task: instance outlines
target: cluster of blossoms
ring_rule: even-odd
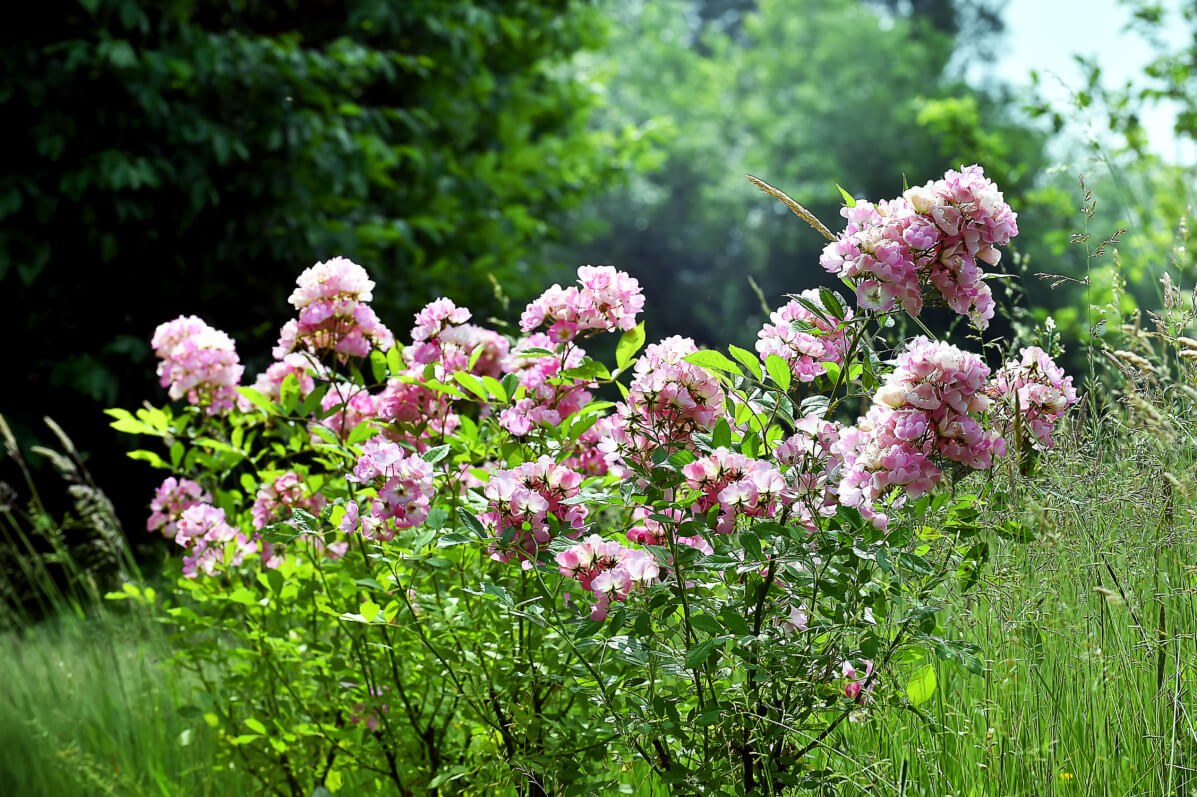
[[[214,575],[223,564],[226,544],[235,543],[231,566],[239,565],[245,557],[259,552],[257,544],[228,523],[223,510],[205,503],[200,503],[191,506],[183,512],[177,524],[176,542],[190,552],[183,557],[182,574],[189,578],[196,578],[201,572],[209,576]]]
[[[978,261],[996,266],[1001,254],[995,247],[1007,244],[1018,232],[1015,215],[996,186],[977,165],[947,172],[942,179],[906,191],[901,198],[878,203],[860,202],[841,211],[847,222],[844,232],[825,248],[819,262],[827,270],[855,283],[860,307],[887,312],[898,305],[914,316],[922,310],[924,287],[934,287],[948,307],[970,318],[983,330],[994,315],[994,301]]]
[[[359,425],[372,420],[377,416],[379,399],[364,389],[347,381],[336,381],[331,384],[329,389],[321,399],[322,419],[312,421],[312,425],[320,425],[333,432],[336,437],[343,440]],[[320,439],[313,430],[313,441]]]
[[[559,534],[574,539],[581,531],[589,511],[584,504],[566,502],[579,494],[582,475],[568,468],[554,463],[550,457],[543,456],[534,462],[527,462],[513,469],[496,471],[483,490],[489,502],[489,510],[483,517],[483,521],[495,529],[496,535],[490,546],[491,557],[498,561],[509,562],[513,551],[518,559],[530,566],[529,560],[535,560],[537,552]],[[510,543],[502,539],[510,533]]]
[[[501,363],[508,353],[509,345],[505,338],[492,330],[466,323],[473,314],[466,308],[457,306],[448,298],[439,298],[425,306],[415,317],[415,324],[411,332],[412,346],[404,350],[404,358],[410,366],[423,366],[436,362],[447,372],[469,371],[475,374],[496,377],[502,373]]]
[[[773,517],[779,508],[779,500],[787,486],[780,472],[770,463],[753,459],[722,447],[682,467],[686,485],[702,493],[696,501],[695,510],[705,512],[716,505],[720,509],[716,529],[720,533],[732,533],[735,529],[736,519],[741,516],[758,518]]]
[[[652,556],[643,550],[630,548],[613,541],[605,540],[597,534],[592,534],[580,542],[557,554],[556,559],[561,574],[578,580],[584,589],[592,593],[595,601],[591,606],[591,619],[597,622],[605,619],[612,601],[623,602],[634,591],[645,588],[659,577],[660,569]]]
[[[1013,433],[1016,413],[1021,420],[1021,425],[1034,439],[1034,447],[1045,449],[1053,447],[1052,434],[1057,422],[1078,399],[1072,380],[1041,348],[1032,346],[1020,349],[1020,358],[1009,362],[995,372],[986,392],[996,401],[993,411],[998,428],[1007,436]]]
[[[373,347],[385,352],[394,344],[392,333],[384,326],[368,303],[372,298],[373,282],[362,267],[343,257],[338,257],[318,263],[301,273],[289,301],[299,312],[298,318],[287,321],[280,334],[280,339],[273,352],[275,358],[281,360],[292,351],[305,350],[314,353],[332,351],[342,356],[365,357]]]
[[[328,503],[322,494],[309,493],[299,475],[294,472],[287,472],[262,484],[257,493],[251,511],[253,527],[260,530],[278,520],[289,517],[292,509],[300,508],[318,516]],[[324,552],[330,558],[340,558],[348,548],[348,542],[340,541],[326,546],[320,537],[312,535],[301,535],[298,539],[306,541]],[[262,557],[266,566],[272,569],[278,567],[285,552],[285,547],[265,540],[262,544]]]
[[[500,365],[504,372],[516,375],[526,395],[501,412],[499,420],[501,426],[514,435],[523,437],[539,426],[554,426],[583,408],[592,398],[589,381],[559,377],[561,372],[581,365],[586,351],[575,345],[570,345],[561,353],[555,356],[526,354],[531,349],[553,350],[558,346],[544,333],[535,333],[519,341]]]
[[[176,538],[178,522],[186,509],[199,504],[212,502],[211,496],[195,481],[188,479],[178,479],[168,476],[157,489],[155,496],[150,505],[151,514],[147,521],[147,530],[151,532],[159,529],[165,538],[172,539]]]
[[[836,450],[843,427],[837,422],[824,419],[820,413],[811,413],[797,420],[795,434],[783,441],[774,451],[774,458],[780,466],[786,466],[787,487],[780,499],[792,508],[794,518],[809,528],[814,529],[817,517],[829,517],[835,514],[838,503],[838,485],[842,460]]]
[[[651,545],[664,546],[668,544],[670,530],[665,524],[650,515],[660,514],[673,519],[675,523],[684,520],[686,516],[678,509],[666,508],[653,512],[643,507],[639,507],[634,510],[633,517],[636,524],[625,533],[629,541],[643,545]],[[714,552],[712,546],[700,535],[686,537],[676,536],[676,543],[695,548],[708,555]]]
[[[991,468],[993,457],[1005,454],[1005,441],[997,432],[985,429],[973,415],[985,411],[990,401],[982,392],[990,371],[980,358],[948,344],[917,337],[897,359],[896,368],[874,396],[872,408],[855,426],[844,430],[834,449],[843,460],[843,470],[838,489],[840,502],[858,508],[880,528],[887,526],[888,518],[874,509],[877,503],[895,487],[902,486],[907,494],[917,497],[931,489],[943,475],[933,458],[949,460],[976,469]]]
[[[873,661],[866,659],[856,660],[864,665],[863,670],[859,668],[850,659],[841,663],[841,675],[844,680],[844,695],[851,699],[858,700],[865,683],[868,682],[866,693],[871,692],[877,679],[870,680],[873,670]]]
[[[770,320],[758,333],[756,348],[763,361],[771,354],[776,354],[788,362],[794,379],[804,382],[810,382],[827,372],[824,361],[842,365],[847,355],[849,344],[846,331],[839,326],[853,318],[852,310],[845,310],[844,319],[836,318],[828,312],[826,321],[797,301],[791,301],[770,315]],[[808,290],[799,295],[804,299],[818,305],[820,298],[818,290]],[[804,331],[799,325],[808,326]]]
[[[433,492],[433,466],[416,454],[408,454],[395,443],[374,437],[365,443],[351,474],[346,476],[349,481],[375,488],[376,494],[371,500],[368,514],[362,515],[357,501],[348,502],[340,528],[346,532],[358,531],[367,539],[385,541],[393,539],[398,530],[419,525],[428,517]]]
[[[174,320],[160,325],[155,330],[151,343],[155,355],[161,360],[157,370],[161,387],[166,387],[172,400],[185,398],[193,405],[204,407],[209,415],[232,410],[239,396],[235,389],[240,382],[244,369],[235,350],[235,343],[227,334],[210,326],[196,316],[180,316]]]
[[[578,281],[582,287],[570,286],[564,289],[556,283],[528,305],[521,317],[521,330],[530,332],[547,323],[549,337],[556,342],[569,342],[581,333],[591,331],[630,330],[636,325],[635,317],[644,307],[644,298],[637,280],[609,266],[583,266],[578,269]]]
[[[724,394],[717,377],[705,369],[683,359],[698,350],[692,339],[675,336],[646,347],[636,363],[626,402],[617,405],[617,415],[611,420],[610,435],[599,444],[616,474],[626,472],[626,462],[647,466],[653,450],[678,444],[687,448],[694,432],[710,429],[723,413]]]

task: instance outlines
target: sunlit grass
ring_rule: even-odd
[[[238,772],[211,773],[215,740],[204,724],[179,713],[192,694],[164,662],[170,648],[160,629],[136,617],[106,615],[85,620],[70,616],[0,638],[3,653],[0,657],[0,794],[26,797],[76,795],[230,795],[250,793]]]

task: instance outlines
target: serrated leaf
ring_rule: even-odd
[[[691,617],[691,626],[712,636],[718,636],[723,632],[723,628],[715,618],[705,614],[696,614]]]
[[[386,362],[389,375],[397,375],[401,373],[405,370],[401,354],[400,348],[393,345],[386,353]]]
[[[779,355],[770,353],[765,360],[766,367],[771,379],[784,391],[788,391],[792,380],[792,373],[788,362]]]
[[[824,287],[819,287],[819,295],[824,307],[838,319],[844,319],[845,312],[841,303],[834,293]]]
[[[431,464],[436,464],[447,456],[450,451],[450,446],[446,444],[434,447],[429,449],[421,455],[424,460]]]
[[[616,348],[616,365],[621,370],[626,369],[635,355],[644,344],[646,337],[643,321],[632,329],[624,332],[621,336]]]
[[[459,508],[458,513],[463,525],[472,533],[477,537],[481,539],[488,539],[489,535],[485,528],[478,518],[468,510],[463,508]]]
[[[907,684],[906,691],[908,697],[913,705],[917,706],[929,700],[934,694],[937,687],[937,679],[933,665],[926,665],[917,672]]]
[[[684,660],[684,667],[687,669],[696,669],[702,666],[711,655],[716,647],[722,640],[718,638],[712,638],[699,643],[689,650]]]
[[[836,182],[836,186],[844,200],[846,207],[852,208],[856,206],[857,200],[841,186]]]
[[[720,352],[711,350],[701,350],[683,357],[684,361],[706,368],[742,375],[741,369],[732,361]]]

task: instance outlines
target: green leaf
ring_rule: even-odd
[[[625,370],[630,364],[634,356],[644,344],[646,337],[643,321],[634,328],[623,333],[617,345],[616,354],[616,363],[619,370]]]
[[[585,359],[581,365],[561,372],[560,376],[564,378],[581,379],[591,380],[594,379],[610,379],[610,373],[606,366],[597,360]]]
[[[778,354],[769,354],[766,359],[766,368],[772,380],[784,391],[788,391],[792,380],[792,373],[788,362]]]
[[[118,420],[109,425],[118,431],[134,434],[146,434],[158,436],[163,436],[156,430],[147,424],[135,419],[128,411],[121,409],[107,409],[103,411]]]
[[[475,375],[463,372],[453,373],[453,379],[459,384],[483,402],[488,402],[490,397],[487,392],[486,389]]]
[[[712,636],[718,636],[723,632],[723,628],[715,618],[705,614],[696,614],[691,617],[691,626]]]
[[[723,641],[719,638],[712,638],[699,643],[690,649],[685,658],[683,666],[687,669],[696,669],[702,666],[715,650],[716,646]]]
[[[507,391],[501,382],[497,379],[488,375],[481,376],[482,383],[490,394],[494,396],[498,402],[503,403],[508,401]]]
[[[398,375],[405,370],[399,346],[393,345],[386,353],[386,361],[388,373],[393,376]]]
[[[463,525],[477,537],[481,539],[488,539],[490,536],[480,520],[468,510],[463,508],[459,508],[458,513]]]
[[[701,350],[682,358],[687,362],[709,369],[723,371],[739,375],[743,375],[739,367],[722,353],[711,350]]]
[[[297,377],[294,373],[288,373],[280,385],[280,402],[285,413],[289,415],[294,413],[298,405],[300,389]]]
[[[731,430],[727,420],[722,417],[718,419],[712,432],[712,446],[715,448],[726,447],[730,447],[732,440]]]
[[[131,459],[148,462],[152,467],[162,469],[172,469],[172,466],[166,462],[156,453],[145,450],[137,450],[128,452],[127,456]]]
[[[728,347],[730,352],[750,373],[753,377],[759,381],[762,377],[762,373],[760,360],[759,356],[737,346],[731,345]]]
[[[820,287],[819,292],[820,298],[827,311],[833,314],[835,318],[844,319],[845,312],[841,303],[836,295],[825,287]]]
[[[368,420],[360,423],[350,432],[346,442],[351,445],[361,442],[374,436],[379,433],[378,427],[374,425],[372,421]]]
[[[917,706],[929,700],[934,694],[937,687],[937,679],[933,665],[926,665],[917,672],[907,684],[906,691],[908,697],[913,705]]]
[[[327,393],[330,387],[328,383],[324,383],[317,386],[304,400],[300,406],[297,414],[301,417],[308,417],[317,411],[322,405],[322,400]]]
[[[746,620],[738,614],[735,610],[728,606],[721,611],[719,616],[723,623],[731,632],[741,636],[748,636],[752,634],[751,628]]]
[[[359,612],[367,622],[375,622],[381,610],[380,605],[369,599],[360,604]]]
[[[252,717],[245,720],[244,724],[256,733],[262,735],[266,735],[267,731],[265,725],[260,721]]]
[[[431,464],[435,464],[443,459],[449,454],[450,447],[448,444],[431,448],[422,455],[422,459]]]
[[[836,185],[837,188],[843,197],[846,207],[852,208],[856,206],[857,200],[841,186],[837,182]]]
[[[372,349],[369,354],[369,360],[372,374],[376,383],[384,383],[388,375],[388,367],[385,355],[376,349]]]

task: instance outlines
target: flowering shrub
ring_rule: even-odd
[[[587,794],[606,791],[629,772],[689,793],[732,781],[741,793],[775,793],[818,782],[811,758],[840,723],[879,702],[915,700],[892,681],[896,663],[934,656],[980,671],[976,648],[944,636],[933,597],[955,573],[967,590],[986,558],[986,529],[1017,538],[996,479],[970,477],[1008,464],[1008,437],[1026,434],[1042,449],[1076,395],[1069,380],[1040,349],[1031,348],[993,373],[980,356],[924,336],[889,347],[879,335],[890,312],[918,312],[931,294],[984,327],[994,307],[976,261],[993,264],[1016,229],[1014,215],[978,167],[968,167],[890,201],[846,208],[847,226],[822,260],[856,292],[855,310],[828,289],[803,291],[769,317],[752,352],[732,346],[728,356],[674,336],[646,346],[639,284],[611,267],[581,267],[577,286],[550,288],[523,311],[519,341],[471,323],[471,312],[442,297],[418,312],[407,342],[396,342],[368,305],[373,284],[363,268],[339,257],[304,271],[290,300],[300,314],[283,328],[274,366],[245,387],[231,340],[192,317],[171,321],[154,334],[164,386],[187,407],[111,412],[120,430],[163,438],[167,457],[146,450],[135,455],[170,473],[154,498],[149,523],[184,548],[178,602],[167,609],[184,640],[181,660],[207,687],[197,714],[226,734],[229,766],[245,767],[268,789],[305,795],[319,784],[330,790],[454,793]],[[613,369],[588,357],[578,342],[609,331],[620,333]],[[611,755],[578,756],[590,744],[606,747]],[[854,422],[848,411],[860,397],[869,406]]]

